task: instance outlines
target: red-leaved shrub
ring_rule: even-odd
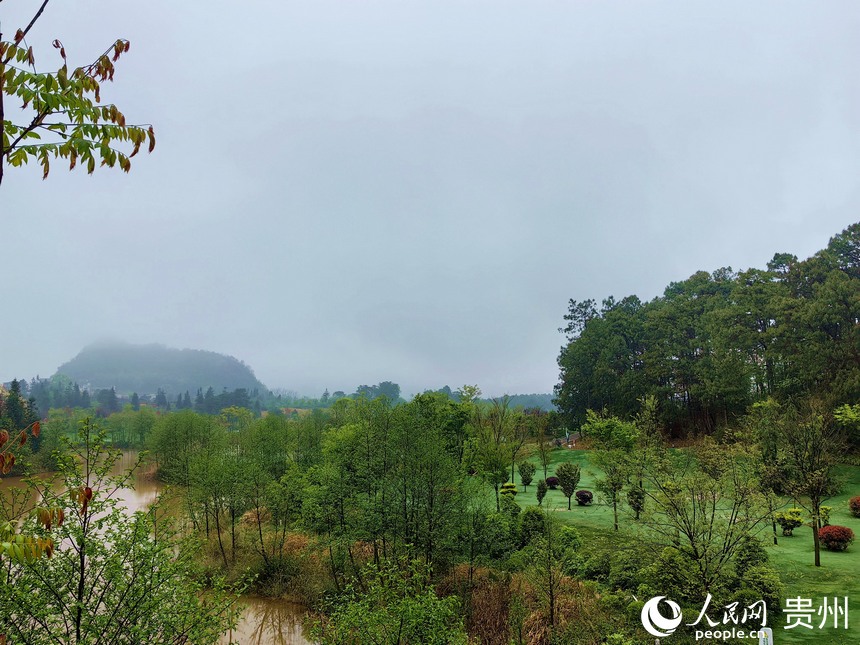
[[[584,489],[576,491],[575,495],[578,505],[585,506],[591,504],[593,499],[593,495],[591,491],[585,490]]]
[[[855,517],[860,517],[860,496],[854,496],[849,501],[849,507],[851,514]]]
[[[850,544],[854,541],[854,533],[849,527],[831,525],[823,527],[818,531],[819,539],[826,549],[833,551],[845,551]]]

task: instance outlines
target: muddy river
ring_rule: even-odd
[[[283,600],[246,595],[239,600],[244,609],[238,627],[224,635],[221,642],[225,645],[233,643],[244,645],[311,645],[311,641],[307,640],[302,634],[302,620],[306,609],[301,605]],[[162,484],[144,473],[137,473],[134,489],[124,489],[121,496],[126,507],[132,512],[149,506],[161,491]],[[115,475],[126,471],[136,463],[137,455],[135,451],[124,451],[122,458],[116,465]],[[6,489],[20,485],[20,477],[5,477],[0,482],[0,493]]]

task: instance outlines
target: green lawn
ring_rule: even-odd
[[[849,630],[835,629],[830,618],[830,626],[818,629],[821,617],[812,616],[813,629],[797,628],[787,630],[780,626],[774,628],[776,644],[791,643],[839,645],[860,642],[860,540],[842,554],[821,550],[821,567],[815,567],[811,527],[796,528],[792,537],[779,536],[779,546],[774,546],[768,525],[761,533],[762,543],[767,547],[772,563],[778,570],[786,589],[786,598],[810,598],[816,610],[825,597],[849,597]],[[560,490],[549,490],[543,502],[544,507],[557,513],[562,520],[578,528],[587,542],[598,548],[605,546],[608,550],[639,539],[641,531],[627,508],[619,509],[619,541],[613,540],[613,515],[611,506],[603,504],[594,482],[602,474],[588,459],[588,451],[560,448],[553,451],[547,475],[553,475],[557,465],[566,461],[578,464],[583,475],[578,488],[591,490],[595,496],[594,504],[587,507],[577,506],[574,497],[571,511],[567,510],[567,499]],[[842,494],[826,502],[831,508],[831,524],[849,526],[860,536],[860,519],[852,517],[848,510],[848,498],[860,494],[860,467],[846,466],[842,472],[845,482]],[[537,466],[534,481],[524,493],[518,473],[516,479],[519,489],[517,501],[521,506],[536,505],[536,482],[543,477],[543,469],[535,455],[529,459]]]

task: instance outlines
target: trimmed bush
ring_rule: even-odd
[[[585,506],[591,504],[593,500],[593,494],[591,491],[583,490],[576,491],[575,496],[577,500],[577,504],[581,506]]]
[[[818,532],[819,539],[826,549],[832,551],[845,551],[854,540],[854,533],[849,527],[831,525],[823,527]]]
[[[547,486],[551,489],[554,490],[558,488],[559,483],[559,479],[555,476],[551,476],[546,479]]]
[[[832,507],[828,506],[820,506],[819,513],[819,517],[820,523],[822,527],[830,525],[830,512],[832,511]]]
[[[516,496],[518,492],[515,484],[510,482],[509,482],[502,485],[500,489],[500,495],[507,495]]]
[[[782,527],[783,536],[792,536],[794,529],[803,525],[803,513],[802,509],[796,508],[790,508],[785,511],[774,513],[774,518],[778,524]]]
[[[854,496],[849,501],[849,509],[851,513],[854,517],[860,517],[860,496]]]

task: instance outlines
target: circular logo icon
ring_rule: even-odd
[[[647,601],[642,608],[641,613],[641,619],[643,626],[648,633],[654,636],[662,638],[668,636],[675,631],[682,621],[681,610],[679,605],[671,600],[665,600],[671,611],[671,617],[667,618],[660,612],[659,605],[661,600],[664,600],[665,596],[658,596]]]

